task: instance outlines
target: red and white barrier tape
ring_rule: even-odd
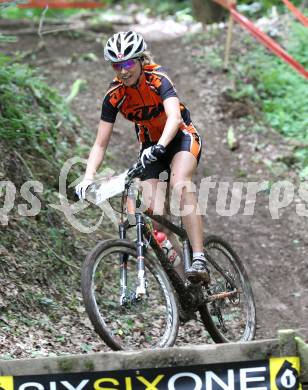
[[[251,21],[241,14],[235,10],[235,7],[232,7],[229,9],[234,20],[235,20],[244,27],[258,40],[265,46],[282,59],[290,65],[307,79],[308,79],[308,71],[299,63],[292,57],[277,43],[271,38],[255,26]]]
[[[308,27],[308,18],[303,15],[289,0],[283,0],[283,1],[285,4],[296,17],[297,19],[301,21],[302,24],[306,27]]]
[[[308,71],[290,55],[277,43],[271,38],[259,29],[247,18],[236,10],[236,4],[235,0],[212,0],[214,1],[223,7],[229,10],[231,14],[233,19],[246,29],[260,42],[275,54],[286,62],[307,79],[308,79]],[[283,0],[287,6],[291,9],[294,14],[296,12],[297,17],[301,20],[304,25],[308,22],[306,17],[300,13],[292,3],[288,0]]]

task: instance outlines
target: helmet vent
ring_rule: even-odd
[[[128,55],[131,51],[133,47],[133,44],[131,44],[125,49],[124,54],[124,56]]]
[[[116,59],[117,58],[114,52],[110,50],[108,50],[109,55],[113,58]]]
[[[117,40],[116,45],[118,50],[121,51],[121,37],[119,36]]]
[[[143,47],[143,42],[141,42],[136,51],[137,52],[141,52]]]

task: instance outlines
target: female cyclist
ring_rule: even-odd
[[[103,100],[101,117],[96,138],[88,159],[85,176],[82,182],[76,186],[76,192],[80,199],[84,199],[87,187],[93,182],[95,174],[103,160],[118,111],[128,120],[134,122],[138,140],[140,144],[140,153],[141,161],[145,169],[143,180],[148,181],[143,191],[143,201],[153,209],[154,202],[156,207],[158,199],[164,200],[158,185],[160,173],[166,171],[170,174],[169,179],[170,190],[181,188],[181,205],[193,205],[193,212],[183,217],[183,222],[193,249],[193,263],[185,275],[191,282],[196,283],[201,281],[208,282],[209,276],[205,256],[203,250],[203,233],[201,216],[196,214],[196,193],[189,192],[181,183],[190,182],[198,164],[201,153],[201,140],[198,133],[192,123],[188,109],[179,101],[175,87],[163,68],[153,62],[150,53],[146,51],[147,46],[143,38],[139,33],[130,31],[117,33],[108,39],[104,49],[105,60],[110,61],[116,75]]]

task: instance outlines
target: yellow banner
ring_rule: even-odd
[[[0,376],[0,390],[14,390],[14,386],[13,377],[11,376]]]
[[[270,358],[270,390],[302,390],[302,386],[299,382],[300,366],[300,362],[299,357],[284,357],[280,358]]]
[[[195,389],[203,389],[220,390],[224,389],[249,390],[255,390],[259,388],[263,390],[303,390],[299,382],[300,368],[300,357],[287,357],[271,358],[264,360],[256,361],[228,363],[217,365],[203,365],[179,367],[168,367],[148,369],[140,369],[137,374],[136,370],[107,371],[38,375],[16,376],[0,376],[0,390],[20,390],[24,389],[51,390],[73,389],[86,390],[112,389],[123,390],[185,390],[192,389],[192,382]]]

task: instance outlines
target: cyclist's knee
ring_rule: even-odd
[[[192,181],[192,177],[194,172],[194,170],[183,170],[176,168],[178,169],[172,169],[170,176],[170,188],[171,190],[175,188],[176,187],[183,187],[188,183]]]
[[[166,199],[167,188],[164,185],[163,187],[159,185],[159,181],[156,179],[151,179],[141,183],[142,191],[142,202],[145,208],[153,210],[154,214],[158,215],[162,215],[165,213]]]
[[[179,192],[182,193],[186,188],[189,192],[189,188],[190,189],[192,184],[192,180],[191,176],[180,175],[176,175],[176,173],[173,177],[171,174],[170,183],[170,187],[171,193],[175,192]]]

